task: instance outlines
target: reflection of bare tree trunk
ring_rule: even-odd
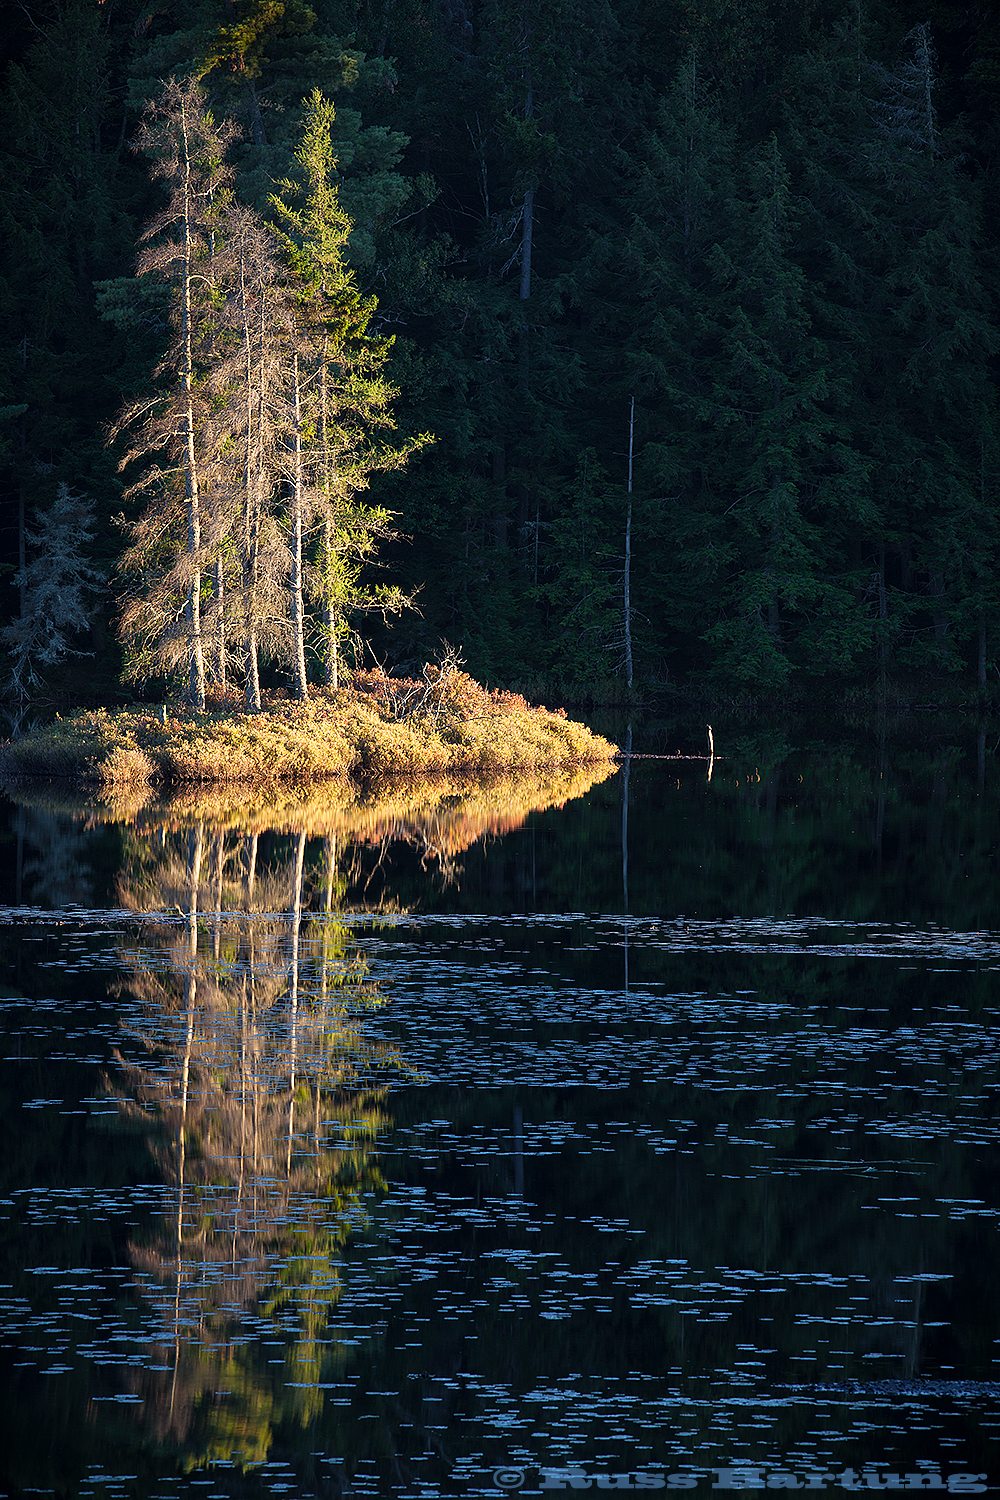
[[[250,838],[222,844],[214,831],[193,823],[172,837],[153,892],[144,858],[141,867],[143,910],[181,909],[180,926],[159,922],[159,940],[171,963],[168,978],[140,967],[133,977],[135,995],[150,1021],[150,1065],[120,1060],[121,1086],[115,1090],[125,1118],[150,1132],[149,1147],[172,1193],[157,1235],[130,1241],[128,1254],[161,1321],[164,1375],[129,1378],[129,1386],[143,1391],[159,1437],[178,1446],[197,1427],[228,1434],[243,1410],[256,1414],[261,1383],[252,1372],[227,1411],[212,1413],[203,1396],[233,1384],[233,1331],[267,1318],[285,1337],[288,1314],[298,1314],[300,1371],[313,1380],[322,1360],[317,1334],[341,1293],[337,1264],[362,1197],[376,1182],[371,1146],[382,1124],[381,1094],[367,1082],[380,1051],[366,1046],[351,1013],[353,998],[375,996],[348,927],[338,919],[335,845],[328,842],[325,877],[319,879],[317,933],[326,932],[327,993],[313,982],[312,963],[311,888],[306,888],[307,833],[294,834],[277,864]],[[239,909],[237,963],[212,961],[213,948],[230,960],[228,928],[216,934],[219,906]],[[327,1121],[339,1124],[338,1141],[326,1138]],[[297,1254],[308,1238],[316,1253]],[[280,1294],[271,1297],[279,1267]],[[235,876],[238,900],[228,900]]]
[[[243,884],[244,910],[248,915],[250,909],[249,904],[253,895],[255,880],[258,843],[258,835],[254,833],[246,836],[244,840],[243,857]]]
[[[243,973],[241,987],[240,1014],[240,1144],[236,1202],[233,1221],[232,1252],[233,1271],[235,1276],[238,1229],[240,1224],[246,1158],[246,1120],[248,1041],[248,988],[247,975]]]
[[[325,872],[324,903],[323,907],[324,915],[328,921],[333,908],[333,897],[336,869],[337,847],[335,834],[330,834],[324,840]]]
[[[882,868],[885,814],[886,810],[886,760],[884,728],[883,720],[880,741],[880,750],[879,795],[877,799],[875,840],[876,846],[876,859],[877,871],[881,876]]]
[[[16,823],[16,881],[15,900],[17,905],[21,905],[22,895],[23,867],[25,824],[25,808],[19,804]]]
[[[185,1044],[182,1062],[179,1117],[176,1144],[177,1174],[177,1210],[175,1226],[175,1355],[170,1408],[172,1414],[180,1349],[180,1294],[182,1270],[182,1252],[186,1143],[185,1137],[190,1069],[194,1032],[194,1020],[197,995],[197,951],[198,929],[197,907],[203,842],[203,828],[200,822],[190,831],[187,866],[189,907],[188,916],[188,969],[185,992],[186,1010]]]
[[[216,963],[220,961],[223,893],[223,879],[225,852],[225,833],[219,830],[214,841],[215,866],[214,874],[216,898],[215,903],[215,918],[213,938],[213,952]]]
[[[907,1369],[907,1377],[913,1379],[919,1370],[920,1358],[922,1306],[923,1280],[918,1278],[914,1291],[913,1326],[913,1334],[909,1352],[906,1357]]]
[[[521,1106],[515,1106],[513,1112],[514,1175],[514,1194],[519,1197],[523,1197],[524,1193],[523,1127],[523,1110]]]
[[[299,962],[299,952],[302,906],[302,886],[306,833],[302,831],[298,834],[291,914],[290,975],[289,985],[290,1005],[290,1082],[289,1119],[286,1170],[290,1175],[293,1136],[296,1081]]]
[[[199,822],[189,835],[189,845],[187,869],[189,902],[188,925],[188,956],[189,964],[186,986],[186,1042],[181,1077],[181,1117],[179,1136],[182,1149],[183,1145],[195,1008],[197,989],[197,967],[198,919],[197,905],[203,844],[203,825]]]
[[[325,874],[322,909],[323,915],[322,957],[320,981],[320,987],[324,1008],[324,1025],[329,978],[329,950],[330,920],[333,904],[333,894],[336,864],[336,835],[329,835],[324,838],[324,850]]]
[[[254,891],[258,845],[258,836],[255,832],[244,839],[243,856],[243,907],[245,915],[245,946],[244,959],[248,981],[250,1016],[250,1026],[252,1033],[256,1039],[256,977],[257,967],[255,959],[254,924],[250,913]],[[252,1091],[254,1144],[253,1157],[254,1173],[257,1171],[259,1156],[259,1131],[258,1094],[254,1068],[254,1075]],[[254,1056],[257,1043],[254,1039]]]
[[[632,724],[628,723],[624,751],[622,813],[622,864],[624,931],[624,990],[627,1001],[629,984],[628,969],[628,826],[630,762],[632,735]]]
[[[324,837],[324,883],[322,905],[323,920],[322,935],[322,957],[320,981],[321,1011],[319,1034],[321,1041],[316,1053],[314,1144],[317,1183],[320,1177],[320,1124],[322,1079],[326,1064],[326,1042],[329,1008],[329,947],[336,869],[337,846],[335,833]]]
[[[943,755],[939,758],[935,771],[932,788],[927,830],[927,846],[929,850],[937,850],[941,844],[945,812],[948,797],[947,780],[947,760]]]

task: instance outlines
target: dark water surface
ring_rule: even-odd
[[[1000,1493],[1000,771],[993,745],[971,728],[966,742],[921,749],[737,744],[714,766],[641,760],[597,783],[392,800],[291,802],[271,811],[190,798],[184,805],[102,807],[51,788],[17,791],[1,810],[0,1486],[8,1493],[83,1496],[452,1496],[557,1490],[891,1489]]]

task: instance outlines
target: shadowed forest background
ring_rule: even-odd
[[[384,549],[385,577],[419,600],[386,631],[365,625],[380,662],[412,670],[447,637],[478,677],[541,692],[611,699],[625,681],[623,597],[630,403],[636,401],[630,575],[635,686],[732,692],[953,680],[972,689],[1000,682],[997,221],[1000,156],[1000,14],[991,4],[941,0],[383,0],[103,0],[4,6],[0,291],[0,614],[19,615],[18,573],[59,493],[92,498],[84,561],[107,580],[75,645],[94,655],[51,679],[73,698],[115,696],[120,669],[115,566],[135,510],[105,437],[119,410],[149,385],[169,335],[163,288],[133,281],[138,237],[164,196],[130,141],[161,79],[199,76],[217,119],[233,119],[241,135],[232,153],[238,200],[266,214],[275,185],[293,174],[306,96],[316,87],[334,101],[340,200],[353,222],[348,254],[362,295],[379,299],[372,330],[395,337],[389,360],[400,433],[436,437],[403,471],[374,477],[373,499],[396,513],[399,536]]]

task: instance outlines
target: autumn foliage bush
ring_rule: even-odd
[[[203,713],[172,704],[167,710],[93,711],[59,719],[1,747],[0,768],[7,776],[64,776],[117,788],[150,784],[206,783],[260,785],[333,776],[405,775],[439,771],[497,775],[518,767],[549,767],[607,760],[617,748],[559,711],[531,707],[521,695],[481,687],[450,657],[424,667],[420,678],[393,678],[382,672],[356,672],[340,690],[316,690],[304,703],[280,694],[267,697],[261,713],[245,713],[222,701]]]
[[[447,647],[438,662],[425,664],[420,678],[394,678],[379,669],[353,673],[352,684],[355,691],[371,695],[390,717],[400,720],[440,722],[445,719],[458,723],[510,714],[529,714],[533,711],[524,696],[497,689],[487,690],[461,669],[461,658],[454,648]]]

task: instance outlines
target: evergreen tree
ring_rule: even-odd
[[[258,703],[261,661],[286,660],[302,693],[314,643],[333,679],[352,624],[401,595],[367,586],[362,561],[387,551],[423,604],[393,635],[393,654],[421,660],[439,634],[461,641],[477,673],[525,678],[543,671],[582,683],[612,670],[621,638],[629,401],[637,402],[631,578],[637,680],[685,671],[753,683],[803,674],[974,671],[984,682],[999,630],[995,271],[988,229],[997,207],[996,24],[990,9],[936,0],[930,28],[907,0],[754,0],[620,4],[620,0],[356,0],[172,0],[148,12],[62,0],[14,35],[0,91],[3,149],[0,383],[11,407],[0,456],[10,614],[19,609],[33,521],[60,480],[97,497],[93,566],[112,565],[117,486],[97,437],[113,409],[145,389],[133,445],[150,485],[127,559],[149,596],[128,606],[128,635],[139,671],[182,666],[199,701],[198,638],[207,688],[223,689],[234,666]],[[131,123],[121,100],[148,101],[168,76],[202,80],[202,105],[245,126],[227,149],[242,210],[213,188],[192,240],[190,391],[185,391],[177,265],[127,277],[137,221],[159,200],[121,147]],[[434,458],[400,473],[388,412],[395,404],[403,430],[437,432]]]
[[[215,450],[219,453],[225,499],[219,529],[219,570],[228,555],[234,566],[225,588],[225,606],[218,608],[215,634],[223,661],[231,643],[244,674],[247,711],[261,710],[260,654],[285,656],[288,645],[288,546],[281,527],[276,479],[282,446],[287,437],[286,362],[293,323],[287,283],[281,264],[278,238],[255,211],[232,204],[224,223],[226,294],[219,338],[214,349],[208,377],[214,405]],[[232,551],[224,544],[235,537]]]
[[[88,560],[94,537],[94,501],[72,491],[66,482],[59,483],[55,501],[39,514],[35,526],[27,532],[27,544],[34,553],[14,580],[22,592],[23,606],[18,617],[1,632],[11,652],[11,669],[6,690],[17,698],[16,723],[21,721],[32,690],[41,685],[41,669],[60,665],[68,655],[86,655],[70,642],[91,627],[93,604],[104,579]]]
[[[960,640],[996,612],[996,596],[988,582],[994,573],[998,532],[991,496],[996,454],[996,400],[989,359],[1000,347],[990,316],[990,302],[977,266],[979,191],[963,165],[961,141],[951,141],[939,130],[934,107],[936,68],[927,25],[908,34],[903,60],[891,68],[873,67],[870,86],[873,121],[868,156],[878,192],[880,230],[865,259],[879,278],[879,342],[867,371],[868,446],[874,457],[878,501],[888,541],[905,561],[910,590],[923,596],[919,613],[911,609],[910,644],[902,662],[955,670],[961,663]],[[896,378],[885,379],[890,360]]]
[[[432,427],[441,442],[434,459],[398,492],[403,525],[416,539],[411,567],[427,584],[428,614],[437,630],[460,640],[481,674],[539,668],[538,643],[548,609],[547,592],[557,560],[552,542],[581,448],[593,441],[583,401],[588,359],[582,309],[591,278],[593,198],[614,192],[618,134],[632,125],[632,84],[622,54],[622,25],[612,6],[589,0],[532,0],[531,5],[491,0],[474,8],[475,23],[467,35],[439,19],[440,46],[455,56],[455,92],[433,114],[426,133],[397,107],[400,124],[417,138],[441,143],[438,161],[447,184],[425,215],[453,238],[442,274],[426,276],[411,321],[413,343],[400,339],[397,356],[406,360],[404,386],[418,425]]]
[[[997,540],[993,487],[996,470],[996,410],[989,360],[998,342],[981,270],[979,188],[957,143],[939,129],[934,106],[935,68],[925,27],[910,35],[902,63],[889,67],[869,60],[866,35],[847,27],[799,67],[785,117],[802,207],[802,257],[810,279],[811,303],[843,405],[856,474],[854,511],[830,540],[868,577],[865,606],[873,620],[881,674],[894,658],[900,666],[957,668],[962,634],[981,642],[998,609],[992,583]]]
[[[808,308],[805,277],[795,258],[796,223],[785,165],[774,137],[739,166],[738,189],[726,204],[729,234],[709,255],[718,343],[710,371],[711,389],[695,405],[703,438],[712,444],[712,488],[726,500],[715,524],[725,562],[716,621],[705,638],[720,651],[713,669],[720,675],[767,686],[781,681],[797,661],[816,673],[846,666],[864,639],[864,621],[852,606],[855,580],[826,541],[853,503],[853,465],[839,444],[840,429],[822,341],[815,337]]]
[[[54,478],[93,491],[102,503],[95,545],[104,565],[113,559],[103,498],[112,484],[100,440],[100,425],[121,398],[119,339],[98,317],[93,295],[93,279],[114,274],[131,252],[135,236],[133,200],[142,183],[120,151],[122,116],[115,95],[114,69],[126,24],[106,9],[74,0],[65,0],[46,15],[33,16],[21,57],[6,69],[0,88],[0,379],[7,400],[22,408],[6,429],[9,445],[3,455],[15,568],[25,568],[26,530],[31,528],[33,510],[47,508]]]
[[[812,335],[803,274],[794,258],[795,224],[786,169],[776,138],[751,151],[742,150],[697,82],[697,59],[693,54],[661,109],[657,131],[647,138],[645,167],[635,180],[630,261],[641,301],[622,310],[632,322],[620,390],[637,389],[643,406],[641,480],[649,494],[669,492],[670,572],[681,575],[680,585],[668,581],[675,615],[687,590],[691,621],[709,648],[711,669],[722,676],[764,685],[780,682],[794,666],[793,642],[806,626],[826,620],[825,667],[852,650],[851,586],[832,569],[822,547],[824,521],[849,503],[821,347]],[[839,619],[837,639],[830,638],[829,623]]]
[[[383,58],[366,59],[352,42],[353,18],[339,32],[328,4],[306,5],[303,0],[183,0],[162,11],[133,64],[129,93],[138,108],[157,93],[160,79],[172,75],[198,78],[220,117],[233,118],[243,127],[244,138],[234,154],[240,198],[264,212],[274,183],[288,176],[303,127],[303,98],[314,88],[338,97],[360,94],[366,102],[395,87],[393,66]],[[411,196],[412,185],[397,169],[407,141],[399,131],[363,120],[361,109],[344,104],[336,115],[337,153],[346,208],[352,221],[351,254],[357,264],[375,269],[377,239],[382,226],[391,222]]]
[[[157,373],[166,390],[137,402],[119,422],[119,431],[139,424],[139,435],[122,466],[144,459],[145,467],[130,493],[148,495],[123,566],[136,579],[123,614],[123,633],[139,644],[133,671],[187,665],[189,702],[204,707],[206,674],[221,689],[230,660],[243,667],[247,709],[260,709],[260,653],[288,658],[297,697],[307,695],[306,608],[309,533],[320,522],[320,558],[311,575],[324,609],[327,679],[337,683],[337,646],[352,611],[400,609],[406,600],[398,589],[364,587],[359,570],[389,533],[389,514],[356,500],[372,472],[401,465],[426,438],[391,448],[376,436],[393,425],[389,408],[395,392],[380,373],[390,344],[367,333],[375,299],[362,297],[342,257],[351,228],[332,183],[331,106],[316,92],[298,161],[304,178],[301,209],[275,194],[271,204],[291,232],[280,237],[255,211],[231,200],[224,157],[235,127],[213,123],[198,83],[170,82],[148,116],[141,140],[172,189],[168,205],[147,229],[139,273],[158,275],[170,289],[174,337]],[[299,185],[287,182],[286,195],[298,195]]]
[[[308,101],[303,139],[295,157],[300,181],[286,181],[270,201],[285,229],[284,240],[297,283],[296,318],[298,336],[293,360],[292,495],[292,578],[295,690],[301,698],[306,693],[303,533],[318,521],[318,556],[311,572],[313,592],[322,610],[322,654],[326,684],[338,686],[340,644],[348,632],[350,615],[361,611],[398,612],[408,602],[401,589],[379,586],[372,590],[361,584],[361,568],[392,533],[388,511],[358,501],[373,473],[402,467],[411,455],[430,441],[429,434],[394,448],[376,440],[376,434],[394,429],[390,406],[398,393],[382,374],[393,341],[368,332],[377,299],[363,296],[345,259],[352,222],[341,206],[334,178],[336,162],[331,131],[335,116],[334,105],[315,90]],[[311,439],[303,453],[307,403]]]

